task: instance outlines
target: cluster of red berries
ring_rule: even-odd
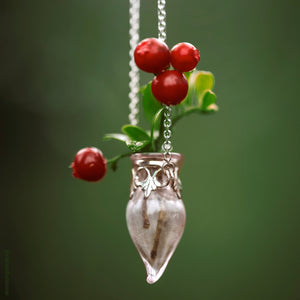
[[[142,70],[146,72],[153,73],[156,75],[152,82],[151,89],[154,96],[161,103],[168,105],[177,105],[186,97],[188,90],[188,85],[187,80],[183,72],[187,72],[193,70],[199,62],[200,58],[199,52],[191,43],[180,43],[174,46],[170,51],[167,45],[158,39],[154,38],[147,38],[138,44],[134,52],[134,58],[137,66]],[[176,70],[168,70],[170,64]]]
[[[154,96],[159,102],[168,105],[174,105],[178,104],[186,97],[188,90],[188,85],[187,80],[183,72],[187,72],[193,70],[196,66],[200,59],[199,52],[194,46],[188,43],[180,43],[174,46],[170,51],[167,45],[163,42],[155,38],[148,38],[139,43],[135,50],[134,55],[135,61],[138,67],[142,70],[156,75],[152,82],[151,90]],[[94,147],[84,148],[77,152],[74,160],[71,165],[73,172],[73,177],[93,182],[101,180],[105,176],[107,169],[107,163],[105,158],[100,150]],[[170,63],[175,70],[168,70]]]
[[[105,176],[107,168],[107,163],[105,158],[100,150],[94,147],[87,147],[89,148],[84,148],[77,152],[74,160],[71,165],[72,170],[73,168],[73,173],[72,175],[76,178],[82,179],[84,180],[93,182],[101,180]]]

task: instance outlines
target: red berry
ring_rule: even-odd
[[[106,172],[106,160],[100,150],[94,147],[87,147],[89,148],[84,148],[77,152],[74,160],[71,165],[73,169],[73,173],[72,175],[76,178],[82,179],[88,181],[97,181],[101,179],[105,176]]]
[[[175,69],[182,72],[186,72],[190,71],[194,69],[198,63],[200,59],[199,51],[192,44],[188,43],[179,43],[172,48],[171,53],[171,64],[174,68]]]
[[[182,73],[175,70],[168,70],[159,74],[153,79],[151,87],[152,92],[155,98],[160,102],[167,105],[174,105],[178,104],[186,97],[188,90],[188,85],[186,77]]]
[[[137,46],[134,52],[134,58],[137,66],[142,70],[146,72],[153,73],[158,73],[168,68],[170,61],[170,52],[168,46],[163,42],[155,38],[147,38],[140,42]]]

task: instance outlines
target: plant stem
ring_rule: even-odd
[[[130,156],[133,153],[131,152],[127,152],[129,153],[125,153],[114,157],[108,160],[107,159],[107,164],[110,164],[112,169],[115,170],[116,170],[118,161],[123,158],[126,157]]]
[[[163,126],[164,122],[164,114],[162,114],[160,125],[159,134],[158,138],[156,139],[155,146],[155,151],[158,152],[161,148],[163,142],[163,138],[164,124]]]
[[[127,157],[131,155],[132,154],[134,153],[130,152],[129,153],[125,153],[114,157],[108,160],[107,159],[107,164],[110,164],[115,162],[124,157]]]

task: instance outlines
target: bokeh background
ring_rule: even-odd
[[[1,95],[0,139],[1,147],[1,219],[1,300],[4,296],[5,276],[9,283],[9,298],[25,300],[72,299],[190,299],[217,300],[300,300],[299,189],[299,65],[300,41],[299,1],[253,0],[167,1],[168,43],[170,47],[181,41],[188,41],[199,47],[201,54],[199,69],[212,71],[216,79],[215,90],[220,111],[212,116],[193,115],[183,120],[174,130],[175,151],[185,154],[185,164],[181,173],[187,216],[185,233],[164,275],[155,285],[149,286],[145,281],[144,267],[127,232],[125,213],[129,190],[130,164],[128,159],[122,162],[117,173],[109,172],[103,182],[92,184],[73,179],[68,165],[81,147],[94,146],[100,147],[108,158],[127,150],[116,142],[102,142],[104,133],[118,132],[123,124],[128,123],[128,2],[123,0],[50,1],[42,0],[11,1],[1,0],[1,69],[0,73]],[[156,1],[142,1],[141,16],[141,39],[156,35]],[[4,259],[9,260],[9,276],[4,274]],[[142,83],[152,78],[142,74]]]

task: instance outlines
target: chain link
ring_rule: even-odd
[[[170,163],[171,159],[171,153],[173,146],[172,148],[171,138],[172,134],[171,130],[172,122],[171,117],[172,113],[172,109],[170,106],[164,105],[164,132],[163,130],[164,141],[162,145],[162,149],[166,163]],[[166,0],[158,0],[157,4],[158,10],[158,37],[161,41],[165,42],[166,40]]]
[[[158,0],[158,38],[163,41],[165,42],[166,38],[166,0]]]
[[[172,108],[169,106],[165,105],[164,112],[164,132],[163,130],[164,141],[162,145],[162,149],[164,156],[164,160],[169,163],[171,160],[171,153],[173,146],[172,148],[171,137],[172,133],[171,130],[172,122],[171,118],[172,112]]]
[[[138,68],[135,63],[134,58],[134,51],[139,41],[139,34],[140,12],[140,0],[129,0],[130,4],[129,13],[129,23],[130,27],[129,32],[130,41],[129,42],[130,46],[129,57],[130,55],[130,60],[129,64],[130,68],[129,76],[130,80],[129,85],[130,90],[129,95],[130,102],[129,107],[130,111],[129,116],[129,120],[131,125],[138,125],[138,116],[139,108],[138,110],[139,97],[138,92],[139,94],[139,72]]]
[[[140,4],[140,0],[129,0],[130,4],[129,14],[130,16],[130,28],[129,32],[130,40],[130,49],[129,53],[130,57],[130,70],[129,75],[130,81],[129,86],[130,90],[129,95],[130,102],[129,107],[130,111],[129,118],[130,124],[134,125],[138,125],[138,117],[137,117],[139,110],[138,108],[139,98],[138,94],[139,90],[139,72],[138,68],[135,63],[134,58],[134,51],[139,41]],[[172,122],[171,117],[172,113],[172,109],[170,106],[164,105],[164,133],[163,131],[164,141],[162,147],[163,152],[165,161],[169,163],[171,160],[171,154],[172,148],[171,138],[172,134],[171,130]],[[158,38],[164,42],[165,42],[166,38],[166,0],[158,0]]]

